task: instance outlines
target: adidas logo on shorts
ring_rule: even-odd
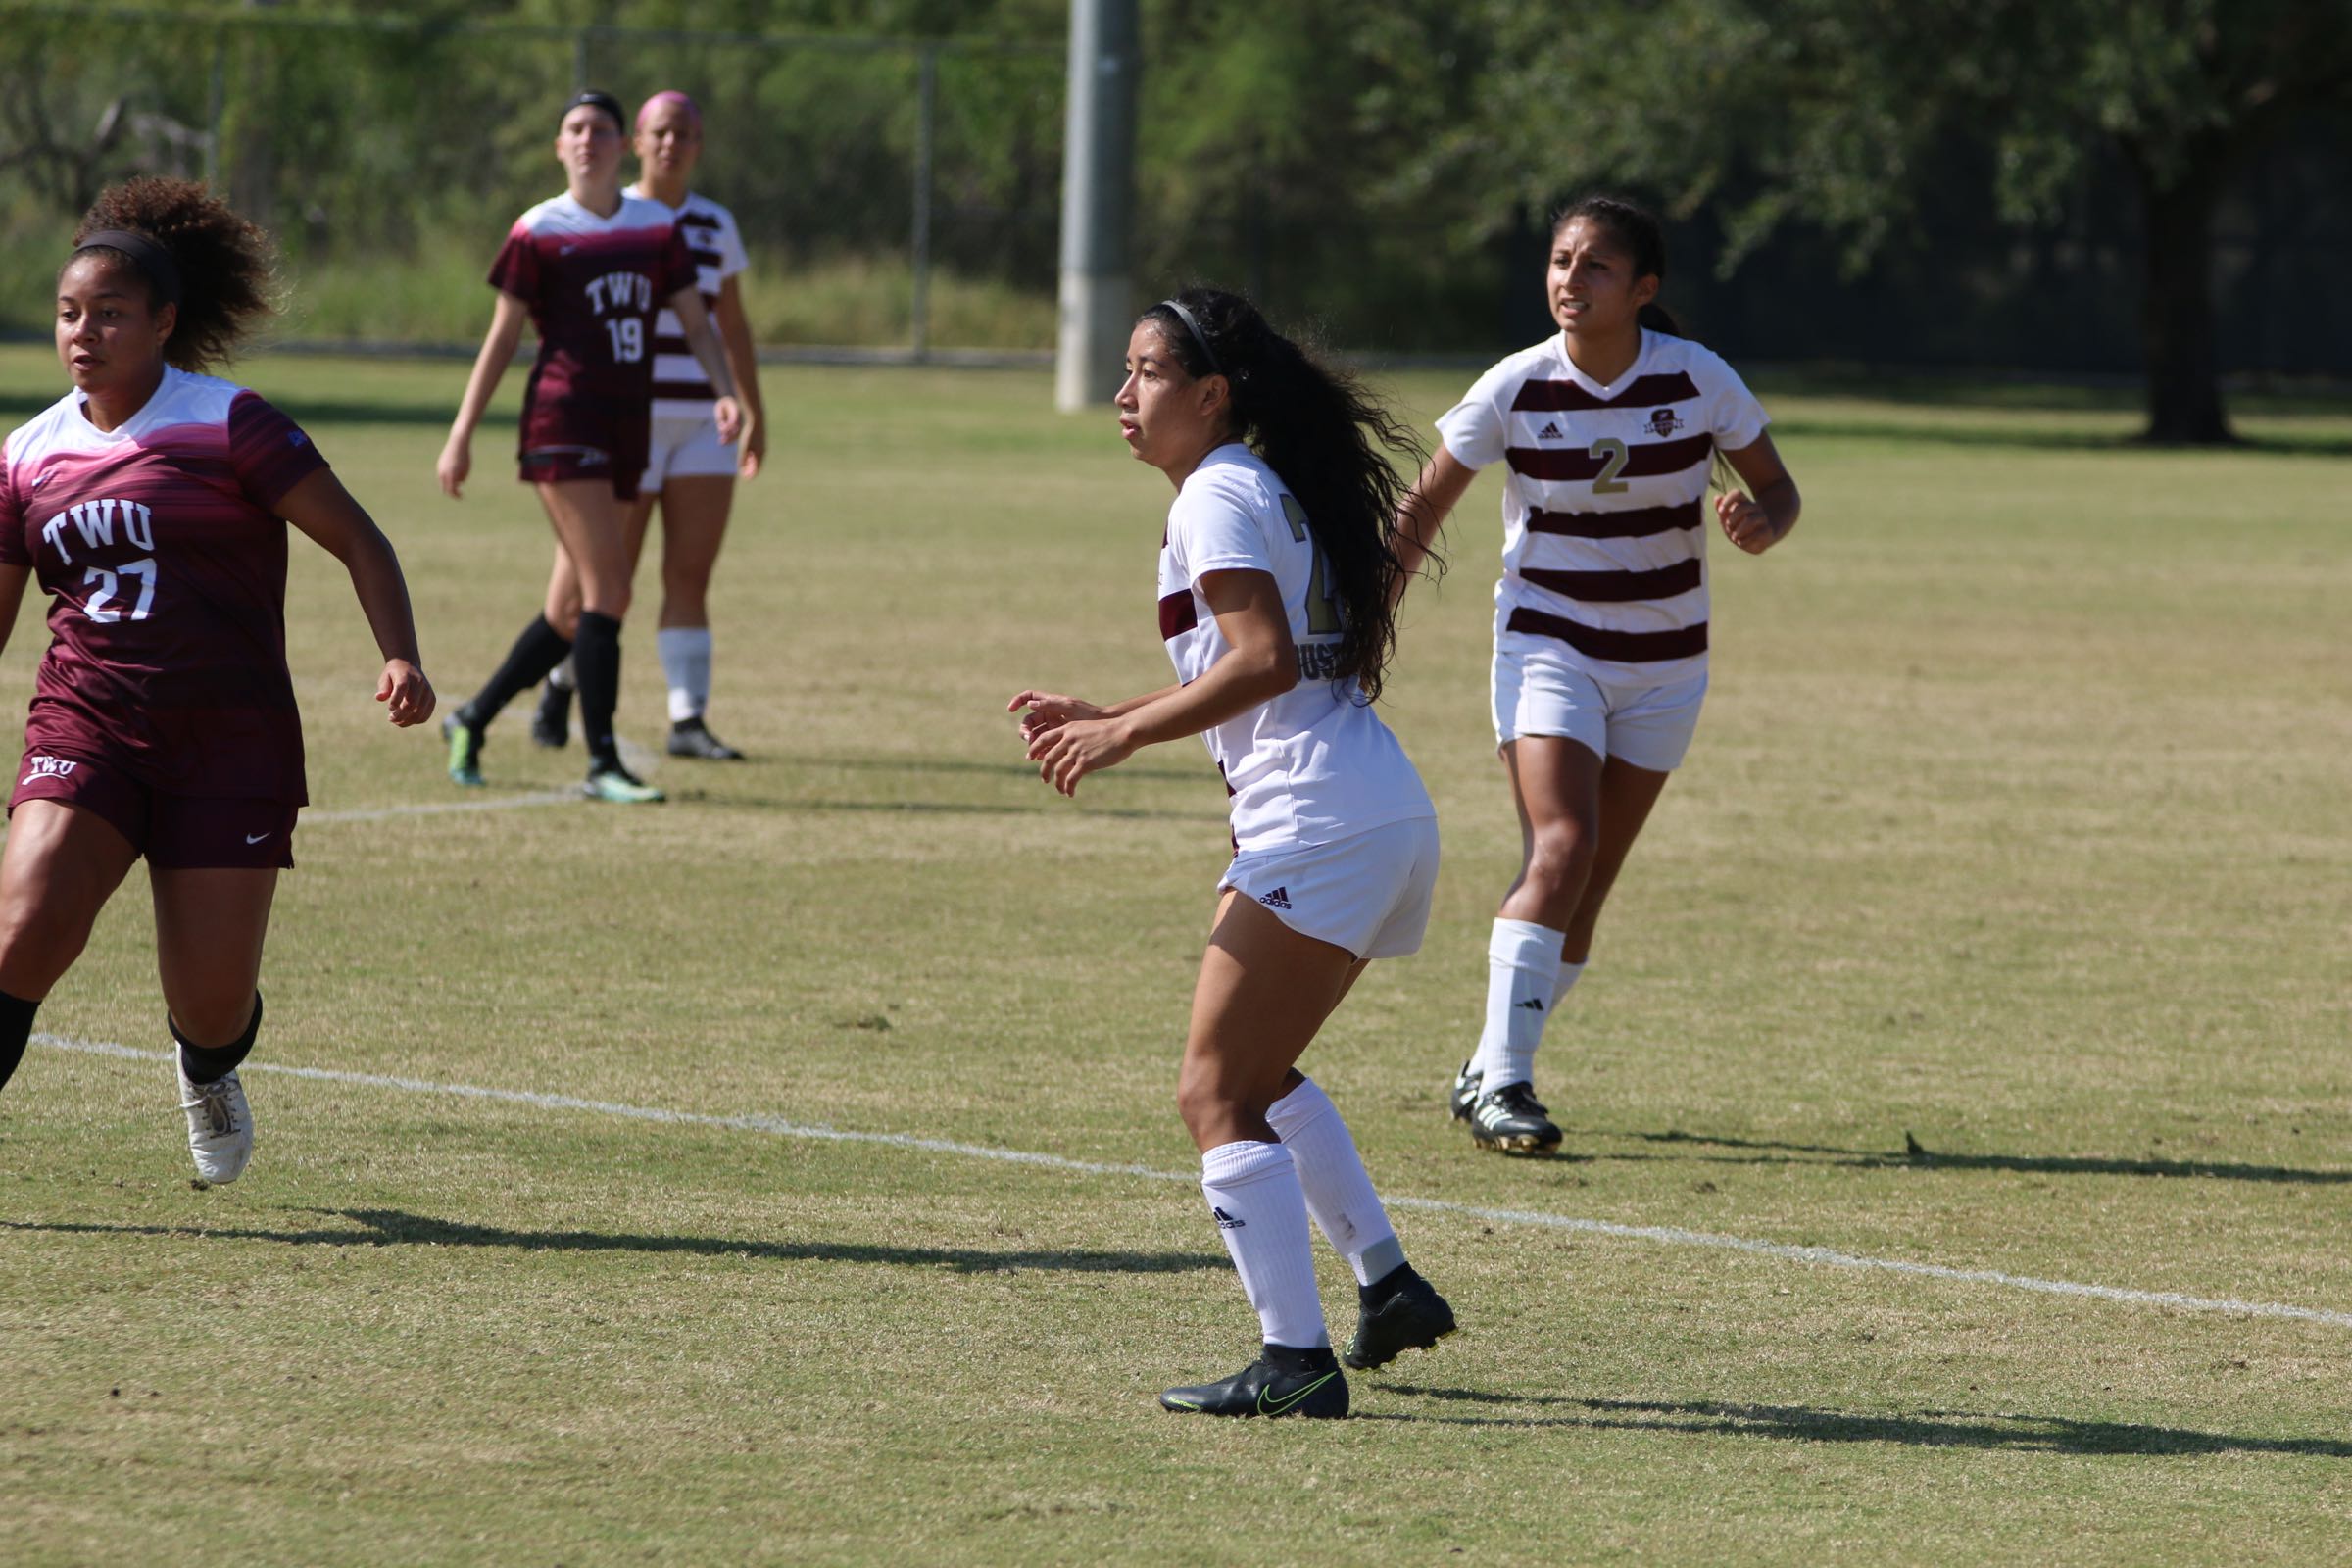
[[[1286,910],[1293,908],[1287,894],[1287,887],[1279,887],[1258,899],[1261,904],[1270,907]]]

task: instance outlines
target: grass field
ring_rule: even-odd
[[[1454,1300],[1467,1332],[1355,1384],[1354,1422],[1210,1424],[1156,1411],[1159,1386],[1240,1365],[1255,1328],[1201,1207],[1170,1091],[1190,981],[1225,845],[1221,791],[1198,747],[1165,747],[1059,801],[1021,764],[1003,702],[1030,682],[1110,697],[1164,681],[1150,577],[1166,486],[1125,459],[1105,418],[1055,417],[1041,374],[773,369],[774,468],[744,493],[718,590],[718,727],[753,762],[660,767],[668,807],[451,810],[564,789],[580,759],[535,752],[516,713],[492,735],[487,802],[447,786],[433,739],[388,731],[367,699],[376,662],[335,564],[297,542],[288,619],[315,798],[282,887],[265,977],[270,1020],[248,1080],[263,1142],[243,1182],[195,1191],[163,1059],[37,1046],[0,1102],[0,1509],[8,1562],[1451,1561],[2292,1563],[2342,1561],[2352,1531],[2352,409],[2278,404],[2246,414],[2251,451],[2159,454],[2125,444],[2133,415],[2095,396],[1765,384],[1807,514],[1788,548],[1758,562],[1718,551],[1715,686],[1691,760],[1661,805],[1539,1067],[1570,1157],[1515,1163],[1473,1154],[1441,1100],[1477,1028],[1487,925],[1517,845],[1484,712],[1497,481],[1472,491],[1443,590],[1414,597],[1391,714],[1438,799],[1448,859],[1423,955],[1375,968],[1305,1063],[1347,1110],[1413,1258]],[[476,685],[535,603],[547,534],[485,429],[470,497],[441,501],[430,470],[465,367],[272,360],[239,371],[302,419],[400,545],[445,702]],[[149,915],[129,884],[39,1020],[63,1041],[161,1052]],[[623,731],[659,733],[651,570],[629,644]],[[28,348],[0,355],[12,421],[55,395],[55,365]],[[28,610],[0,664],[0,691],[21,705],[43,630]],[[1468,378],[1400,382],[1420,417]],[[1845,1261],[1705,1245],[1708,1238],[1829,1249]],[[1327,1304],[1344,1331],[1353,1293],[1326,1254]]]

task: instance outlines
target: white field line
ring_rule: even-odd
[[[2352,1329],[2352,1312],[2125,1288],[1868,1256],[1820,1247],[1800,1246],[1661,1226],[1640,1226],[1528,1210],[1495,1208],[1432,1199],[1387,1196],[1388,1206],[1508,1225],[1567,1231],[1668,1246],[1725,1250],[1826,1266],[2198,1312],[2306,1321]],[[1198,1174],[890,1133],[848,1131],[762,1115],[720,1116],[551,1094],[251,1061],[242,1071],[426,1095],[479,1100],[652,1122],[751,1132],[798,1140],[874,1145],[1083,1174],[1197,1184]],[[82,1054],[160,1063],[173,1059],[166,1053],[36,1033],[31,1042]]]

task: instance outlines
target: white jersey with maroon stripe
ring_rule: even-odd
[[[689,193],[683,206],[672,209],[657,201],[656,205],[673,213],[675,224],[685,239],[698,274],[698,291],[714,318],[722,281],[747,270],[750,262],[735,220],[726,208],[698,193]],[[664,304],[655,325],[654,401],[652,412],[655,418],[710,417],[715,392],[688,345],[677,314]],[[625,194],[633,198],[655,201],[640,184],[629,186]]]
[[[1189,685],[1231,650],[1198,586],[1204,574],[1250,569],[1274,576],[1298,652],[1300,679],[1292,690],[1204,732],[1202,737],[1227,785],[1236,852],[1320,844],[1351,836],[1384,824],[1436,813],[1416,771],[1354,679],[1334,680],[1329,673],[1341,629],[1339,606],[1327,594],[1324,566],[1300,504],[1269,466],[1237,442],[1214,449],[1183,483],[1170,513],[1158,563],[1159,627],[1180,681]]]
[[[1645,329],[1635,364],[1612,383],[1597,383],[1573,365],[1561,334],[1507,358],[1484,374],[1436,424],[1449,453],[1473,470],[1505,461],[1503,574],[1495,590],[1497,637],[1513,632],[1549,638],[1597,678],[1616,684],[1644,686],[1684,680],[1704,670],[1709,610],[1704,556],[1707,488],[1713,454],[1747,447],[1761,435],[1769,419],[1754,397],[1723,359],[1694,342]]]

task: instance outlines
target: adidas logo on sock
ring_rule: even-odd
[[[1515,1008],[1534,1010],[1541,1012],[1544,1010],[1544,1004],[1541,999],[1531,997],[1514,1004]]]
[[[1258,902],[1271,907],[1287,910],[1292,909],[1292,905],[1287,895],[1287,887],[1280,887],[1261,897]]]
[[[1223,1229],[1244,1228],[1247,1222],[1231,1215],[1220,1206],[1212,1206],[1212,1214],[1218,1226]]]
[[[1537,439],[1560,439],[1562,434],[1555,422],[1547,420],[1545,424],[1538,433]]]

